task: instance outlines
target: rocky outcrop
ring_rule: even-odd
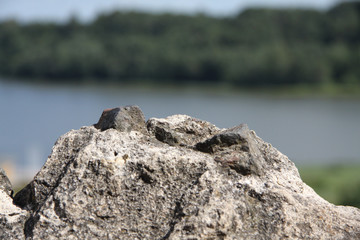
[[[14,239],[199,239],[360,239],[360,210],[356,208],[332,205],[320,197],[309,187],[303,183],[295,166],[286,156],[260,138],[244,124],[230,129],[220,129],[210,123],[182,115],[171,116],[165,119],[150,119],[146,123],[139,108],[134,106],[105,110],[97,124],[68,132],[57,140],[46,163],[30,183],[14,197],[14,205],[8,206],[26,221],[17,219],[13,224],[14,228],[22,228],[22,234],[14,235]],[[4,215],[5,208],[1,208],[1,221],[9,219],[10,215]],[[9,236],[11,231],[1,225],[4,236]],[[10,198],[6,193],[8,204]]]

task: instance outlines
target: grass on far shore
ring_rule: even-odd
[[[354,206],[360,208],[360,164],[353,165],[341,165],[319,166],[306,166],[298,168],[302,179],[305,183],[311,187],[322,197],[328,201],[332,203],[337,205]]]
[[[141,91],[148,91],[152,92],[157,91],[175,92],[218,95],[221,96],[253,95],[270,97],[289,98],[345,98],[360,99],[360,84],[355,83],[339,84],[334,83],[314,84],[301,84],[289,85],[279,84],[259,86],[248,86],[234,85],[230,83],[190,81],[186,82],[179,81],[179,82],[169,81],[157,81],[153,79],[129,79],[119,82],[114,79],[101,81],[98,79],[84,79],[83,81],[73,82],[65,79],[54,82],[47,79],[41,79],[35,78],[30,81],[27,79],[0,78],[0,82],[15,83],[19,83],[31,85],[36,85],[44,87],[54,87],[98,89],[125,89]]]

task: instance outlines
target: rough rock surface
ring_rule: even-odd
[[[122,131],[128,132],[133,131],[139,131],[144,133],[145,120],[144,116],[142,112],[138,106],[126,106],[124,107],[120,107],[109,109],[104,110],[97,124],[93,125],[98,129],[103,131],[107,129],[112,128]]]
[[[11,184],[5,173],[3,169],[0,168],[0,239],[25,239],[23,227],[25,222],[29,216],[28,212],[21,209],[13,204],[13,201],[11,197],[12,191]]]
[[[4,170],[1,167],[0,170],[0,190],[1,190],[5,193],[10,196],[12,196],[13,192],[12,187],[12,185]]]
[[[156,139],[160,141],[168,144],[172,146],[176,146],[177,145],[182,146],[193,147],[195,143],[203,141],[220,132],[220,129],[208,122],[197,119],[184,115],[175,115],[162,119],[152,118],[147,121],[147,128],[151,135],[154,135]]]
[[[14,235],[14,239],[207,239],[360,239],[360,210],[353,207],[334,206],[320,197],[309,187],[303,183],[295,166],[286,156],[260,138],[244,124],[230,129],[219,129],[210,123],[182,115],[177,115],[162,119],[150,119],[146,124],[136,118],[141,115],[136,111],[123,111],[119,108],[108,116],[103,116],[96,125],[70,131],[58,139],[49,158],[30,184],[14,197],[14,203],[22,209],[12,206],[28,216],[25,225],[20,221],[13,223],[23,227],[23,235]],[[8,230],[3,227],[5,234],[9,234]],[[128,126],[122,129],[115,126]]]

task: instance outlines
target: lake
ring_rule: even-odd
[[[146,118],[155,117],[164,117],[174,114],[186,114],[194,117],[212,122],[219,127],[226,128],[245,123],[262,138],[273,145],[298,165],[313,164],[346,163],[360,163],[360,99],[299,98],[280,97],[264,95],[237,93],[230,94],[167,89],[142,89],[130,88],[39,85],[9,82],[0,80],[0,161],[13,163],[16,167],[17,172],[25,170],[34,174],[46,160],[56,139],[67,131],[96,123],[105,108],[135,104],[143,110]]]

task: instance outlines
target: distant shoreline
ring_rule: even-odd
[[[265,87],[233,86],[229,84],[211,83],[193,83],[189,82],[184,84],[178,84],[169,82],[165,83],[161,82],[141,80],[128,81],[122,82],[106,81],[102,82],[98,80],[96,81],[91,79],[79,82],[61,81],[47,81],[43,79],[25,79],[2,77],[0,75],[0,83],[2,82],[10,84],[23,84],[32,86],[55,87],[61,87],[88,88],[90,89],[99,87],[112,89],[121,88],[136,89],[142,91],[152,91],[156,90],[173,92],[172,91],[192,92],[219,95],[225,95],[229,96],[238,94],[247,95],[255,94],[261,96],[285,98],[360,98],[360,85],[356,85],[334,84],[322,86],[315,86],[303,84],[292,86],[269,86]]]

